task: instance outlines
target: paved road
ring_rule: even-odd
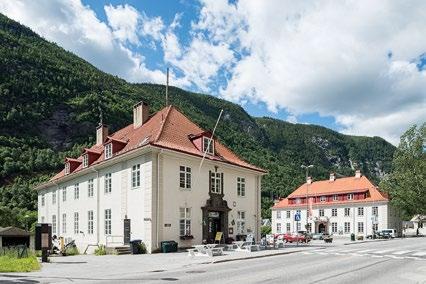
[[[42,272],[27,274],[0,275],[0,282],[5,281],[16,283],[59,283],[67,283],[71,282],[84,283],[200,283],[358,283],[426,283],[426,238],[418,238],[349,245],[333,245],[322,248],[316,247],[307,248],[290,254],[253,259],[219,263],[207,263],[200,261],[183,262],[187,257],[179,254],[171,255],[142,256],[140,259],[135,256],[113,257],[108,258],[98,257],[80,256],[81,259],[86,259],[87,263],[82,265],[79,273],[74,272],[77,264],[71,265],[74,270],[52,264],[51,268],[46,267]],[[163,265],[152,265],[164,261]]]

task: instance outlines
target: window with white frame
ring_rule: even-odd
[[[105,174],[104,187],[104,192],[107,193],[111,193],[112,191],[112,178],[111,173],[107,173]]]
[[[276,213],[276,217],[277,219],[281,219],[281,210],[277,210]]]
[[[182,189],[190,189],[191,187],[191,168],[189,167],[184,166],[180,166],[179,183],[179,187]]]
[[[281,233],[281,228],[282,230],[281,225],[281,223],[277,223],[276,225],[276,229],[277,233]]]
[[[56,204],[57,195],[56,190],[52,192],[52,204]]]
[[[245,195],[245,178],[239,177],[237,177],[237,196],[244,197]]]
[[[312,232],[312,223],[308,223],[306,228],[307,230],[307,232],[310,232],[308,233]]]
[[[105,145],[105,159],[108,159],[112,157],[112,143],[109,143]]]
[[[353,194],[351,193],[349,194],[347,194],[347,200],[353,200]]]
[[[376,232],[378,231],[378,224],[376,223],[377,224],[373,224],[373,231]]]
[[[105,235],[111,235],[112,228],[111,227],[112,222],[111,221],[111,217],[112,217],[111,213],[111,209],[106,209],[105,212],[104,218],[105,222],[104,231]]]
[[[319,209],[319,216],[322,217],[324,216],[324,209]]]
[[[140,164],[137,164],[132,166],[131,176],[132,178],[132,189],[140,187],[141,183],[141,177]]]
[[[67,162],[65,164],[65,175],[68,175],[70,172],[70,164],[71,163]]]
[[[212,155],[214,154],[214,140],[209,138],[210,137],[203,137],[203,152],[205,152]]]
[[[88,234],[93,234],[94,226],[94,215],[92,210],[91,210],[89,211],[88,212]]]
[[[291,224],[290,223],[286,223],[286,232],[290,232],[291,230]]]
[[[332,233],[337,233],[337,222],[332,222],[331,225]]]
[[[78,183],[74,185],[74,198],[75,200],[79,199],[79,185]]]
[[[41,197],[41,206],[45,206],[45,194],[42,194]]]
[[[89,159],[88,158],[88,154],[84,154],[83,157],[83,168],[87,168],[88,167],[88,163]]]
[[[89,179],[88,182],[88,197],[93,197],[94,195],[94,183],[93,179]]]
[[[337,210],[338,209],[334,208],[332,210],[332,217],[336,217],[337,215]]]
[[[245,211],[237,211],[237,234],[244,234],[245,232],[245,213],[246,215]]]
[[[74,234],[78,234],[79,232],[79,214],[78,212],[74,212]]]
[[[65,213],[63,213],[62,216],[62,232],[63,234],[67,233],[67,218]]]
[[[56,228],[57,230],[57,224],[56,215],[52,215],[52,234],[56,234],[57,233]]]
[[[179,213],[180,218],[179,221],[179,230],[180,236],[190,236],[191,234],[191,208],[183,207],[181,207]]]
[[[301,210],[299,209],[295,211],[297,212],[296,213],[300,215],[301,215]]]
[[[338,199],[338,195],[333,195],[333,201],[337,201]]]
[[[375,206],[373,207],[372,208],[372,215],[374,216],[378,216],[378,208],[379,207]]]
[[[210,174],[211,180],[210,178],[211,193],[220,194],[222,193],[222,181],[223,173],[214,172],[210,172]]]
[[[291,212],[292,211],[288,210],[286,212],[286,218],[289,219],[291,218]]]
[[[64,186],[62,189],[62,201],[65,202],[67,198],[67,188]]]
[[[364,231],[364,223],[362,222],[358,222],[358,233],[363,233]]]
[[[344,216],[347,216],[345,217],[350,216],[350,208],[344,208]]]
[[[300,198],[296,198],[296,201],[295,199],[296,204],[300,204],[301,203],[301,199]]]
[[[320,202],[325,202],[326,200],[326,196],[320,196]]]
[[[344,225],[344,232],[346,233],[350,233],[350,222],[345,222]]]
[[[358,207],[358,216],[364,216],[364,207]]]

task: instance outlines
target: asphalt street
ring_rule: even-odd
[[[71,265],[53,265],[47,266],[40,272],[25,274],[0,274],[0,282],[13,283],[166,283],[319,283],[426,283],[426,238],[417,238],[413,239],[398,239],[387,241],[368,243],[359,243],[351,245],[336,244],[324,247],[314,246],[294,250],[288,249],[290,254],[270,256],[266,257],[233,261],[214,263],[200,259],[190,259],[184,254],[142,256],[138,258],[134,256],[115,256],[105,257],[81,256],[72,259],[86,260],[79,264],[75,262]]]

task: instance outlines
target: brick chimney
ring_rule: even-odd
[[[356,170],[355,173],[355,178],[359,178],[363,175],[361,175],[361,171],[360,170]]]
[[[97,127],[96,130],[96,145],[101,145],[106,141],[108,134],[108,126],[104,124],[100,123]]]
[[[329,181],[331,182],[335,181],[336,177],[335,178],[335,173],[331,172],[330,175]]]
[[[148,120],[149,116],[149,107],[147,103],[141,101],[133,106],[133,124],[134,128],[137,128],[141,126]]]
[[[312,177],[308,177],[307,180],[307,184],[312,184]]]

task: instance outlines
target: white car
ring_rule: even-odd
[[[389,235],[392,239],[393,238],[397,237],[397,234],[395,229],[385,229],[381,231],[381,234],[385,235]]]

